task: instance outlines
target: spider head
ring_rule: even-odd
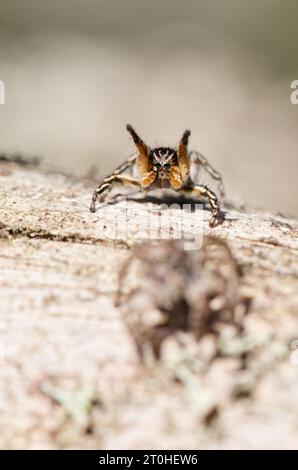
[[[159,147],[150,151],[149,158],[153,168],[153,170],[157,172],[160,177],[165,177],[169,170],[172,166],[177,165],[177,153],[175,149],[164,147]]]

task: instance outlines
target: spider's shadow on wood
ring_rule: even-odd
[[[203,209],[211,212],[210,208],[207,202],[200,200],[179,195],[177,196],[170,194],[165,194],[158,196],[149,194],[135,193],[126,195],[120,194],[116,194],[107,204],[115,204],[118,202],[118,198],[125,196],[126,200],[136,202],[141,204],[148,203],[152,203],[158,205],[165,204],[168,206],[173,205],[177,206],[172,208],[177,210],[180,209],[181,210],[186,203],[189,207],[191,212],[195,212],[197,203],[203,205]],[[222,209],[220,211],[218,223],[222,224],[226,218],[226,211]],[[139,196],[135,195],[139,194]]]

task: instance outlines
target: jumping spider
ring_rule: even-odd
[[[97,200],[103,201],[105,197],[111,189],[114,183],[119,183],[127,185],[132,185],[144,190],[149,190],[157,188],[170,188],[180,192],[184,195],[197,198],[203,197],[208,199],[212,211],[212,215],[209,223],[210,227],[214,227],[219,219],[220,205],[216,196],[207,186],[195,184],[190,175],[190,166],[192,162],[197,165],[202,165],[211,176],[219,182],[219,188],[221,196],[224,197],[224,190],[221,176],[208,162],[202,155],[195,151],[188,152],[188,142],[191,132],[188,130],[185,131],[178,145],[177,149],[164,147],[150,149],[138,135],[131,125],[127,125],[126,127],[132,138],[137,149],[137,155],[133,155],[125,162],[114,170],[110,176],[106,177],[94,192],[90,209],[91,212],[95,212],[95,206]],[[137,173],[138,179],[122,173],[136,164]]]

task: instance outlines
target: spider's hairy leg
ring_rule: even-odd
[[[225,191],[223,182],[221,174],[216,170],[215,170],[204,156],[200,153],[196,151],[190,151],[189,156],[192,160],[194,164],[199,165],[197,166],[202,165],[205,169],[211,176],[213,178],[218,181],[218,187],[220,194],[221,198],[224,199],[225,195]]]
[[[94,192],[93,195],[91,204],[90,209],[91,212],[95,212],[95,207],[96,201],[101,197],[99,196],[105,192],[106,192],[105,197],[111,188],[111,185],[107,182],[105,181],[115,175],[118,175],[135,164],[136,159],[136,155],[133,155],[128,158],[125,162],[120,165],[114,170],[112,174],[105,178],[103,181]]]
[[[134,142],[138,149],[143,146],[147,146],[146,145],[143,141],[139,136],[133,127],[129,124],[127,124],[126,127],[127,131],[129,132],[132,137]],[[142,151],[142,148],[141,149]]]
[[[137,159],[136,155],[132,155],[124,162],[116,168],[113,172],[111,176],[120,174],[124,171],[131,167],[136,163],[136,159]]]
[[[192,196],[198,198],[202,197],[207,198],[211,207],[212,213],[211,218],[209,222],[209,227],[214,227],[217,223],[219,219],[220,207],[219,201],[218,200],[216,196],[207,186],[201,185],[196,185],[189,188],[187,188],[183,189],[183,192],[189,196]]]
[[[133,178],[128,175],[117,174],[113,174],[103,180],[103,181],[94,192],[93,195],[91,204],[90,209],[91,212],[95,212],[96,206],[96,201],[100,199],[104,199],[107,194],[115,183],[120,183],[126,185],[131,185],[136,186],[140,188],[139,181]],[[104,197],[102,197],[103,193],[105,193]]]
[[[178,160],[178,164],[180,171],[181,176],[183,181],[186,182],[189,177],[190,164],[188,152],[188,143],[189,137],[191,134],[190,130],[185,130],[181,139],[178,145],[177,154]]]
[[[138,176],[141,178],[144,174],[150,170],[149,153],[149,148],[139,136],[131,125],[128,124],[126,127],[131,136],[138,151],[138,154],[136,158],[136,164]]]

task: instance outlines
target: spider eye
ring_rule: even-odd
[[[161,164],[157,162],[156,163],[155,161],[154,166],[156,169],[160,169],[161,168]]]
[[[163,165],[163,167],[166,171],[167,170],[169,169],[171,165],[168,163],[167,163]]]

